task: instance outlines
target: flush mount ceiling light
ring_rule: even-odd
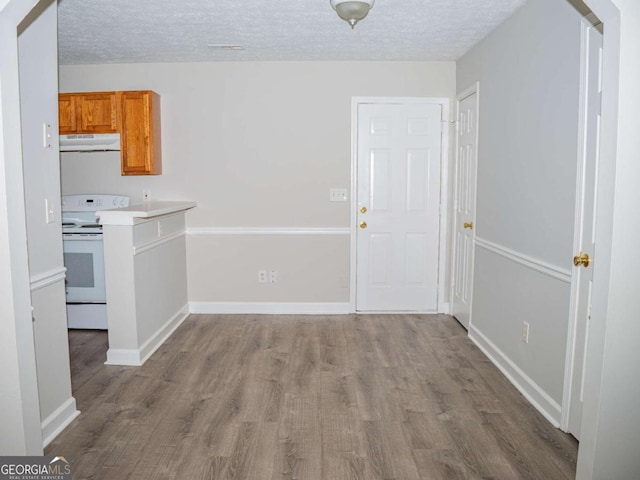
[[[330,0],[330,4],[341,18],[349,23],[353,29],[358,22],[366,17],[372,7],[373,8],[375,0]]]

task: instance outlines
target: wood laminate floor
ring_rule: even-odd
[[[74,367],[74,393],[82,414],[46,450],[49,455],[62,455],[73,458],[75,479],[298,479],[302,480],[529,479],[572,479],[575,475],[577,441],[551,426],[466,337],[466,333],[452,317],[437,315],[258,316],[192,315],[143,367],[99,366],[89,375]],[[96,365],[91,359],[78,360],[83,342],[90,354],[101,341],[71,334],[72,366]]]

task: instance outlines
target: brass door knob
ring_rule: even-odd
[[[367,212],[367,208],[364,206],[360,208],[360,212],[363,214],[365,214]]]
[[[473,223],[471,222],[465,222],[463,226],[464,226],[465,229],[473,229]]]
[[[361,221],[363,222],[360,222],[359,227],[363,229],[367,228],[367,223],[365,221]]]
[[[590,263],[590,258],[589,254],[580,252],[580,253],[573,258],[573,262],[575,266],[580,267],[578,266],[588,267]]]

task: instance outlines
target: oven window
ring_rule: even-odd
[[[64,253],[64,264],[67,268],[66,277],[66,283],[67,287],[93,288],[95,286],[93,262],[93,253]]]

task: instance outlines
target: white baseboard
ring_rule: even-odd
[[[298,303],[256,302],[190,302],[189,307],[190,313],[199,314],[296,314],[315,315],[338,314],[345,314],[352,313],[349,302],[339,303],[308,303],[304,302]]]
[[[144,364],[148,359],[170,336],[183,322],[189,316],[188,306],[185,305],[161,327],[138,349],[109,349],[107,352],[107,358],[106,365],[140,366]]]
[[[107,359],[104,364],[106,365],[137,366],[141,366],[142,364],[140,351],[136,349],[117,349],[109,348],[107,352]]]
[[[438,313],[450,315],[448,314],[451,314],[451,304],[448,302],[444,302],[439,304]]]
[[[469,337],[478,347],[540,413],[556,428],[560,428],[561,410],[561,406],[554,400],[538,385],[528,376],[505,354],[484,335],[474,325],[470,325],[469,332]]]
[[[76,402],[74,397],[71,397],[66,401],[41,423],[43,442],[43,448],[49,445],[81,412],[76,408]]]

